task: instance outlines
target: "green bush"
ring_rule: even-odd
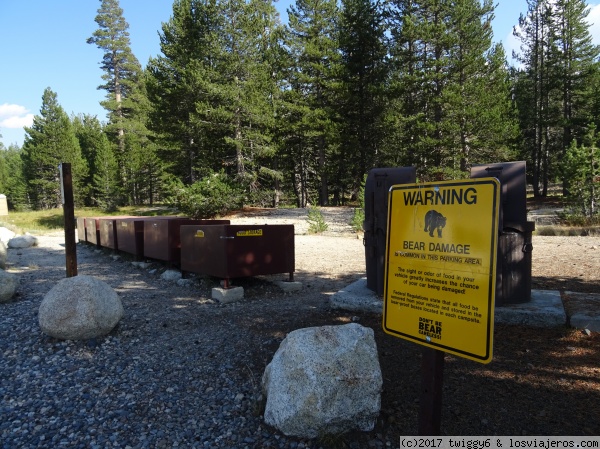
[[[178,183],[172,186],[172,194],[169,203],[174,206],[184,214],[192,218],[211,218],[224,215],[232,210],[239,209],[242,205],[242,196],[240,191],[228,177],[223,172],[211,174],[189,186]]]
[[[307,221],[309,223],[308,232],[311,234],[316,234],[324,232],[328,229],[328,225],[325,221],[321,211],[317,206],[311,206],[308,212],[308,216]]]

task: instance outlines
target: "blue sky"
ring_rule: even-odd
[[[0,133],[5,147],[14,142],[22,146],[24,135],[23,126],[31,126],[33,115],[39,115],[43,91],[47,86],[57,93],[58,101],[68,114],[85,113],[95,115],[104,122],[106,116],[105,111],[99,104],[106,94],[96,87],[102,83],[100,65],[102,53],[98,47],[85,43],[97,27],[94,21],[100,1],[88,0],[0,0],[0,40],[2,47],[0,54]],[[158,55],[160,51],[158,34],[162,23],[168,20],[172,11],[172,0],[119,0],[129,26],[132,51],[144,67],[150,57]],[[493,23],[495,41],[503,43],[509,56],[517,44],[511,36],[513,26],[517,24],[520,12],[526,12],[526,0],[500,0],[495,13],[496,17]],[[600,0],[588,3],[593,9],[587,21],[599,25],[591,27],[596,43],[600,45]],[[281,0],[276,5],[283,17],[291,0]]]

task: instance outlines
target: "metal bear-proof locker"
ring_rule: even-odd
[[[395,168],[377,168],[369,171],[365,185],[364,201],[365,207],[365,220],[363,224],[367,281],[367,287],[379,295],[383,295],[384,286],[386,241],[388,212],[388,196],[391,185],[416,183],[416,167],[397,167]]]
[[[478,165],[472,166],[470,176],[472,178],[493,177],[499,180],[501,187],[501,197],[498,244],[498,258],[496,278],[496,295],[495,302],[496,306],[509,304],[530,302],[531,298],[532,256],[532,234],[535,229],[535,223],[527,221],[526,198],[526,163],[522,161]]]

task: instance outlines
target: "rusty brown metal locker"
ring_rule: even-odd
[[[199,220],[182,217],[151,217],[153,218],[144,220],[143,225],[144,228],[143,233],[144,244],[143,245],[144,257],[164,261],[170,264],[180,265],[181,250],[180,233],[180,227],[183,225],[209,225],[229,224],[230,220]]]
[[[232,278],[285,273],[289,273],[289,277],[292,281],[295,265],[294,225],[215,225],[211,226],[199,225],[182,225],[181,230],[181,270],[218,277],[227,281]]]
[[[522,161],[476,165],[471,168],[470,178],[492,177],[498,179],[501,185],[499,230],[497,255],[496,292],[495,302],[498,307],[507,304],[531,302],[532,253],[532,234],[535,229],[535,223],[527,221],[526,198],[526,163]]]
[[[108,217],[101,217],[98,223],[100,240],[99,241],[101,246],[107,248],[115,250],[119,250],[119,246],[117,229],[117,225],[116,223],[118,219],[133,218],[130,216],[112,216]]]
[[[78,241],[81,242],[87,242],[85,221],[85,217],[77,217],[76,219],[77,227],[77,231]]]

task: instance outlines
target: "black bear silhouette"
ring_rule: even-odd
[[[432,238],[434,235],[434,230],[438,229],[437,230],[438,237],[441,238],[442,236],[442,230],[446,224],[446,218],[440,213],[435,210],[429,210],[425,216],[425,227],[424,231],[429,233]]]

